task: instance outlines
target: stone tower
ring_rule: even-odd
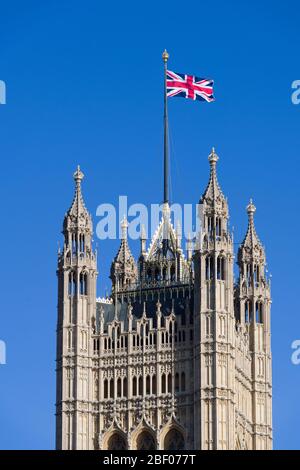
[[[217,181],[216,168],[218,157],[213,149],[209,156],[210,170],[210,177],[208,185],[200,201],[202,208],[202,232],[194,258],[195,280],[194,288],[195,294],[195,342],[194,346],[195,354],[195,387],[197,418],[195,429],[195,442],[196,448],[207,449],[229,449],[234,447],[234,429],[232,425],[234,421],[234,361],[235,355],[233,293],[233,244],[232,237],[228,230],[228,205]]]
[[[122,236],[120,246],[111,266],[112,291],[106,298],[96,298],[97,261],[92,246],[92,220],[84,204],[81,191],[82,171],[78,168],[74,175],[76,186],[74,200],[64,219],[64,249],[58,256],[57,395],[56,445],[58,449],[124,449],[133,450],[268,449],[272,448],[272,393],[270,327],[270,284],[267,278],[265,252],[254,227],[254,206],[251,201],[247,208],[249,220],[247,233],[237,252],[239,276],[234,280],[234,251],[233,236],[228,227],[229,210],[227,201],[218,182],[216,168],[218,157],[214,149],[209,156],[210,178],[199,205],[200,228],[195,245],[188,239],[186,253],[182,247],[182,236],[172,220],[172,208],[165,196],[158,226],[148,246],[144,229],[141,234],[139,258],[135,260],[130,249],[127,231],[128,223],[125,217],[121,225]]]
[[[249,440],[251,426],[249,426],[250,421],[254,422],[253,433],[253,448],[258,449],[272,449],[272,388],[271,365],[270,322],[270,308],[271,304],[270,289],[270,283],[266,278],[266,259],[264,249],[257,235],[254,224],[254,214],[256,210],[251,199],[247,209],[249,221],[247,233],[244,240],[239,249],[238,254],[239,276],[236,292],[237,320],[240,328],[249,339],[249,350],[251,366],[251,385],[248,381],[247,387],[243,386],[241,380],[240,385],[244,388],[243,392],[247,397],[244,406],[243,412],[246,417],[244,424],[248,429],[247,435]],[[252,403],[252,407],[247,407],[247,403]],[[252,400],[249,399],[252,394]]]
[[[91,358],[93,346],[91,338],[96,318],[96,290],[97,268],[96,254],[92,248],[92,221],[84,203],[81,190],[81,183],[84,176],[79,167],[74,174],[75,186],[75,195],[71,207],[65,216],[63,225],[64,245],[62,252],[58,254],[58,312],[57,335],[57,401],[56,408],[57,424],[56,445],[57,449],[82,449],[89,448],[89,441],[92,431],[93,419],[92,421],[93,411],[91,407],[92,395],[95,391],[92,386],[93,382],[91,363]]]

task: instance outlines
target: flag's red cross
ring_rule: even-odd
[[[213,93],[213,81],[209,79],[205,79],[196,77],[191,75],[186,75],[180,74],[167,70],[167,77],[166,81],[167,95],[168,97],[177,96],[183,96],[195,100],[197,99],[202,100],[209,101],[209,102],[214,100]]]

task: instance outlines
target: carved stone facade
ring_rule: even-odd
[[[164,203],[161,221],[148,249],[142,233],[140,256],[137,263],[131,254],[127,238],[127,221],[123,220],[121,246],[111,266],[112,295],[105,299],[96,299],[97,258],[92,246],[92,220],[84,204],[81,191],[82,171],[78,168],[74,175],[76,186],[75,197],[64,221],[64,247],[58,258],[58,292],[56,449],[272,449],[272,389],[270,335],[270,284],[265,275],[265,253],[254,227],[254,206],[251,201],[247,208],[249,221],[246,236],[238,251],[239,277],[235,283],[233,268],[234,258],[233,237],[228,228],[228,205],[217,181],[216,168],[218,157],[213,149],[209,157],[211,178],[200,201],[202,226],[194,247],[188,240],[186,257],[182,249],[179,231],[175,231],[171,222],[169,205]]]

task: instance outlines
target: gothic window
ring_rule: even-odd
[[[114,398],[114,381],[112,378],[110,381],[110,398]]]
[[[160,281],[160,272],[158,268],[156,268],[155,271],[155,279],[156,281]]]
[[[218,256],[217,261],[217,279],[221,280],[225,280],[225,258],[222,256]]]
[[[133,347],[137,346],[136,345],[136,337],[137,336],[133,335]]]
[[[107,399],[108,397],[108,382],[106,378],[104,381],[104,398]]]
[[[167,278],[167,272],[166,268],[163,268],[163,280],[166,280]]]
[[[174,282],[175,280],[175,268],[176,267],[172,266],[170,272],[171,281]]]
[[[69,275],[69,279],[68,292],[70,296],[72,296],[76,295],[77,291],[76,277],[76,273],[71,272]]]
[[[162,393],[166,393],[166,378],[165,374],[163,374],[161,380],[162,380],[161,385],[161,389]]]
[[[185,389],[185,374],[183,371],[181,374],[181,391],[183,391],[184,393]]]
[[[152,278],[152,273],[150,268],[147,270],[146,279],[149,283],[150,282]]]
[[[72,254],[76,254],[77,252],[77,244],[76,235],[74,234],[72,234]]]
[[[256,323],[263,323],[263,304],[260,302],[256,302]]]
[[[85,273],[80,273],[80,295],[87,295],[87,274]]]
[[[72,293],[72,273],[69,274],[68,290],[68,295],[70,295],[71,297]]]
[[[94,354],[98,352],[99,350],[99,339],[94,339],[93,344]]]
[[[219,237],[221,236],[221,229],[222,225],[221,223],[221,219],[222,218],[218,217],[216,219],[216,236]]]
[[[252,265],[248,264],[246,266],[246,275],[247,283],[249,286],[251,282],[252,272]]]
[[[206,259],[206,279],[209,280],[213,279],[214,271],[214,260],[212,256],[207,256]]]
[[[127,445],[125,439],[118,433],[114,433],[110,438],[108,442],[108,450],[127,450]]]
[[[141,375],[139,378],[138,384],[139,382],[139,395],[142,396],[143,394],[143,378]]]
[[[117,397],[121,397],[122,396],[121,385],[121,378],[118,378],[117,383]]]
[[[164,450],[170,450],[168,451],[174,450],[178,451],[179,450],[184,450],[185,448],[184,439],[182,435],[179,431],[175,429],[171,429],[167,434],[164,440]]]
[[[150,377],[151,376],[147,375],[146,380],[146,394],[149,395],[150,395],[151,391],[150,388]]]
[[[246,300],[245,305],[245,322],[247,323],[251,322],[252,318],[252,302],[250,300]]]
[[[127,397],[127,378],[125,377],[123,381],[123,396],[126,397]]]
[[[154,374],[152,377],[152,394],[156,394],[156,377]]]
[[[208,218],[207,216],[207,230],[209,234],[212,234],[213,230],[213,217],[209,216]]]
[[[156,448],[155,441],[152,435],[147,431],[144,431],[138,436],[137,441],[137,450],[155,450]]]
[[[168,375],[168,393],[172,393],[172,376],[170,372]]]
[[[260,277],[260,270],[258,265],[255,265],[254,268],[254,281],[256,285],[259,283]]]
[[[175,392],[179,392],[179,373],[176,373],[175,376]]]
[[[133,388],[133,396],[136,396],[137,394],[137,379],[134,375],[132,384]]]
[[[80,252],[84,252],[85,246],[85,236],[82,234],[80,234],[79,237],[79,246]]]

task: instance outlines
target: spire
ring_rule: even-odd
[[[248,226],[247,230],[246,235],[240,247],[239,254],[239,260],[244,254],[248,253],[247,254],[252,260],[256,260],[265,263],[265,255],[263,246],[258,236],[255,228],[254,219],[254,215],[256,211],[256,208],[251,198],[246,208],[248,216]]]
[[[111,268],[111,277],[114,287],[118,281],[120,289],[128,286],[137,281],[137,271],[136,264],[128,244],[127,236],[128,222],[125,215],[121,223],[121,244],[117,254],[114,259]]]
[[[207,186],[204,193],[200,199],[200,203],[206,202],[215,205],[216,202],[223,203],[225,202],[225,197],[222,191],[218,182],[217,176],[216,165],[219,159],[219,158],[215,151],[215,148],[213,147],[211,152],[208,157],[209,162],[210,166],[210,178]]]
[[[73,175],[75,183],[75,192],[73,200],[71,206],[67,212],[65,216],[64,223],[64,233],[71,228],[76,229],[80,228],[83,229],[87,229],[92,233],[92,222],[91,217],[85,205],[83,198],[82,192],[81,185],[84,175],[80,168],[79,164],[76,170]]]

